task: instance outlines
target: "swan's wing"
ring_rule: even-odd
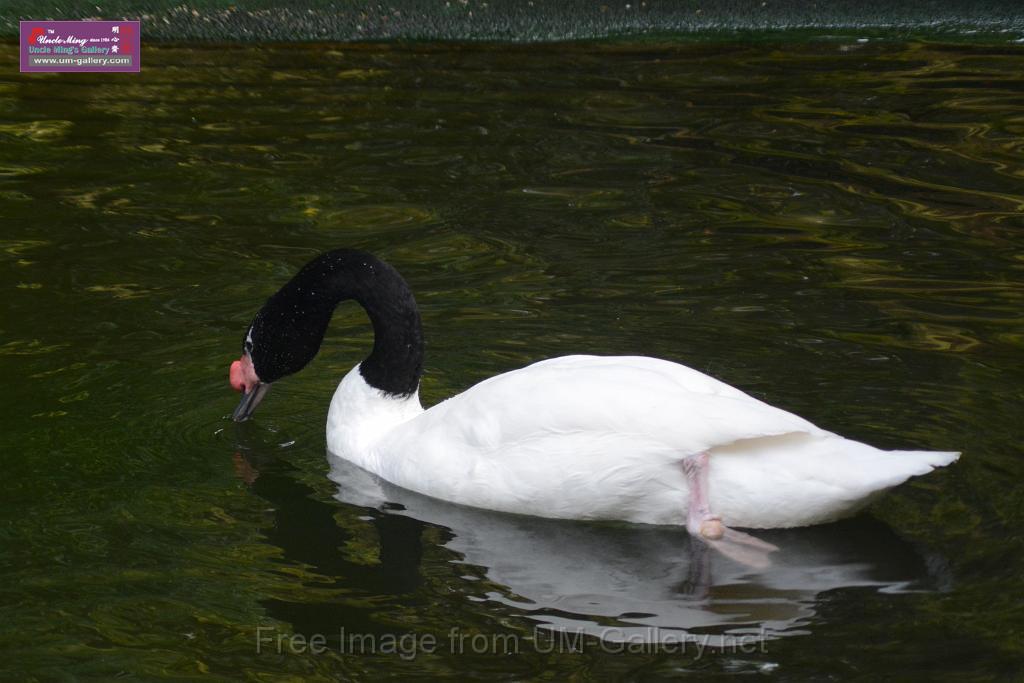
[[[677,523],[687,490],[679,462],[686,456],[740,440],[795,432],[822,433],[814,425],[790,413],[772,407],[699,372],[668,362],[648,358],[574,356],[546,361],[491,378],[430,409],[393,430],[378,445],[381,476],[404,487],[470,505],[558,517],[611,518]]]
[[[675,453],[675,459],[740,440],[795,432],[822,433],[816,426],[800,417],[764,403],[716,379],[676,363],[644,357],[567,356],[541,362],[493,377],[429,410],[398,430],[416,431],[421,436],[442,429],[446,440],[462,442],[480,453],[513,458],[519,445],[536,440],[587,434],[591,440],[620,435],[652,441]]]
[[[680,461],[691,454],[712,451],[710,482],[712,507],[729,524],[740,526],[792,526],[836,519],[864,505],[873,493],[956,458],[952,453],[887,453],[828,432],[793,414],[764,403],[702,373],[676,364],[649,358],[572,356],[545,361],[490,379],[398,426],[379,445],[382,476],[401,486],[468,505],[554,517],[621,519],[653,523],[682,523],[689,492]]]

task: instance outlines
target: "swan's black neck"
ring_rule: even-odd
[[[376,332],[373,351],[360,366],[360,372],[368,384],[391,395],[406,396],[416,391],[422,374],[423,348],[421,321],[414,298],[406,282],[394,268],[369,253],[347,249],[339,249],[322,254],[307,264],[262,307],[247,332],[243,347],[252,357],[254,368],[261,381],[268,383],[301,370],[318,352],[335,307],[342,301],[354,298],[366,311]]]

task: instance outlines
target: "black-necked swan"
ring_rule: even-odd
[[[606,357],[578,355],[548,359],[486,380],[425,411],[417,398],[424,354],[420,316],[409,286],[394,268],[367,252],[341,248],[315,257],[261,307],[245,334],[242,357],[230,366],[230,383],[244,395],[232,418],[239,422],[248,419],[272,383],[303,368],[316,356],[336,305],[352,298],[364,307],[376,333],[372,353],[343,377],[331,401],[327,424],[328,451],[404,488],[459,504],[544,517],[683,525],[694,535],[742,561],[776,548],[730,527],[794,527],[833,521],[857,512],[879,492],[957,460],[957,452],[883,451],[818,428],[801,417],[769,405],[703,373],[669,361],[637,356]]]

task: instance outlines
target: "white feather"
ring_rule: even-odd
[[[327,431],[328,450],[402,487],[445,500],[482,508],[554,518],[613,519],[655,524],[685,524],[690,491],[681,464],[686,457],[703,452],[710,453],[709,493],[711,508],[727,525],[745,527],[792,527],[831,521],[854,513],[882,491],[958,458],[957,452],[883,451],[830,433],[793,414],[771,406],[702,373],[672,362],[643,357],[568,356],[544,361],[487,380],[423,412],[417,395],[397,399],[367,385],[356,367],[340,383],[330,406]]]

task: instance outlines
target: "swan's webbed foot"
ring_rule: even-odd
[[[717,539],[711,539],[705,536],[702,540],[730,559],[754,569],[765,569],[771,565],[769,554],[778,550],[778,547],[745,533],[723,526],[724,531],[722,536]]]
[[[683,466],[690,488],[690,499],[687,517],[687,530],[695,537],[706,543],[731,559],[756,569],[763,569],[770,565],[768,554],[778,550],[778,547],[747,534],[730,528],[723,524],[720,517],[711,513],[708,501],[708,466],[709,456],[706,452],[688,457],[683,460]]]

